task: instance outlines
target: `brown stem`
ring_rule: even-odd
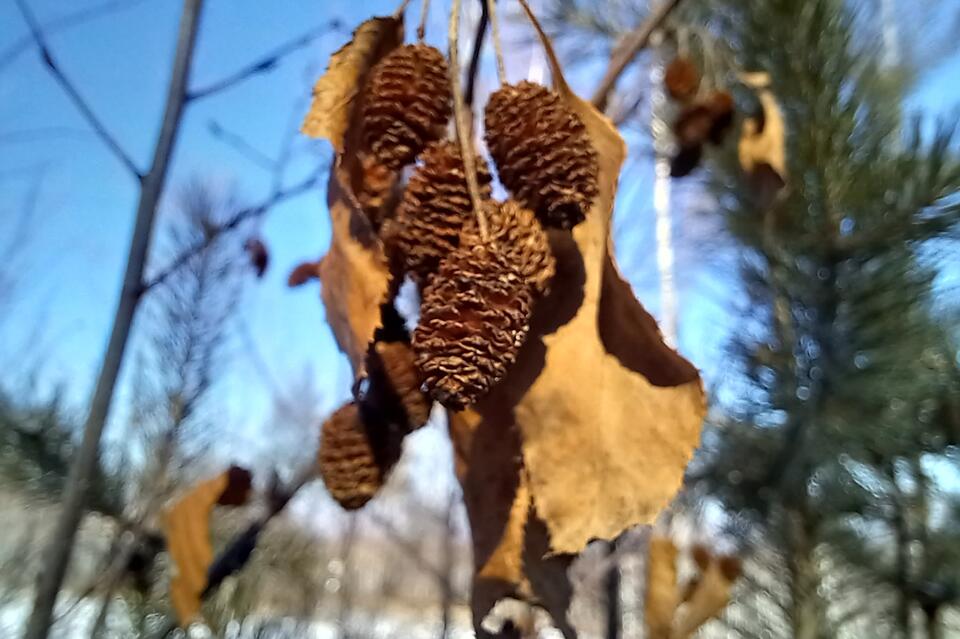
[[[157,205],[166,180],[167,171],[178,136],[186,95],[186,90],[199,24],[203,0],[184,0],[171,76],[162,120],[149,172],[143,177],[122,288],[109,339],[84,427],[83,438],[71,465],[62,503],[40,575],[32,610],[23,639],[45,639],[49,633],[53,610],[73,549],[73,544],[82,515],[92,473],[98,461],[99,446],[137,307],[141,298],[143,273],[150,245]]]
[[[477,24],[476,31],[473,43],[473,48],[467,72],[467,81],[464,93],[465,104],[468,108],[472,108],[474,100],[476,81],[478,74],[481,54],[487,27],[489,23],[489,17],[487,4],[484,0],[480,0],[482,12]]]
[[[489,237],[487,220],[483,211],[475,163],[475,158],[472,142],[472,128],[467,117],[467,112],[460,84],[459,45],[459,20],[462,0],[453,0],[451,10],[448,35],[450,66],[449,72],[454,102],[454,119],[469,191],[475,215],[477,219],[481,241],[486,243]]]
[[[421,9],[421,14],[416,34],[419,41],[423,41],[425,37],[426,25],[429,13],[430,0],[422,0]]]
[[[496,0],[486,0],[486,8],[491,26],[491,34],[494,48],[497,70],[498,81],[501,85],[506,83],[506,75],[504,59],[500,35],[499,24],[496,11]]]
[[[609,99],[619,78],[634,59],[647,45],[651,36],[663,23],[682,0],[664,0],[647,18],[644,22],[628,35],[620,46],[616,49],[598,86],[591,100],[592,104],[600,111],[605,111],[608,105]]]

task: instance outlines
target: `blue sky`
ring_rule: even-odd
[[[0,361],[11,379],[38,366],[41,391],[64,383],[70,403],[80,411],[89,394],[112,317],[132,222],[137,190],[131,178],[91,132],[31,49],[0,69],[0,229],[11,229],[40,174],[38,203],[30,237],[21,254],[24,285],[14,311],[0,322]],[[146,167],[160,116],[181,4],[172,0],[131,0],[128,8],[48,38],[58,61],[139,166]],[[299,260],[319,258],[330,240],[321,193],[315,192],[273,209],[259,228],[271,250],[271,267],[263,281],[248,281],[240,314],[273,378],[290,387],[309,371],[329,410],[349,392],[349,372],[326,327],[316,285],[290,291],[284,284],[288,272]],[[283,61],[275,70],[189,107],[170,174],[171,188],[198,174],[235,187],[242,201],[256,202],[268,195],[271,175],[210,135],[206,127],[212,118],[270,156],[275,156],[295,111],[330,55],[348,36],[332,33]],[[207,0],[192,74],[195,87],[230,73],[278,44],[330,19],[340,17],[348,31],[366,16],[393,12],[397,2],[326,0]],[[731,325],[726,309],[734,292],[726,279],[688,259],[677,264],[681,290],[681,350],[707,372],[718,370],[724,339]],[[656,313],[658,309],[654,255],[649,248],[653,222],[649,194],[650,164],[634,157],[630,183],[622,186],[618,211],[618,228],[625,229],[620,254],[641,299]],[[240,457],[248,453],[269,413],[270,393],[239,340],[230,342],[236,352],[217,394],[235,438],[233,449]],[[954,56],[919,85],[910,105],[941,113],[960,102],[960,60]],[[27,32],[12,1],[0,4],[0,52]],[[27,0],[42,23],[99,1]],[[316,164],[314,151],[326,148],[324,144],[299,140],[297,158],[288,168],[288,183],[298,181]],[[448,2],[434,2],[429,39],[440,44],[446,37],[441,21]],[[127,391],[124,383],[114,413],[122,420]],[[680,187],[679,203],[696,204],[691,189]],[[517,63],[520,76],[528,63],[525,54]],[[594,78],[585,77],[580,87],[587,92]]]

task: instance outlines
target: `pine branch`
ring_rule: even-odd
[[[627,35],[623,43],[614,51],[606,70],[591,99],[592,104],[600,111],[605,111],[608,105],[610,97],[620,77],[637,56],[648,44],[651,36],[666,20],[682,0],[663,0],[662,4],[656,9],[652,11],[645,21],[638,26],[634,31]]]
[[[233,73],[204,87],[190,90],[187,96],[188,100],[198,100],[219,93],[245,81],[253,76],[269,72],[285,57],[306,47],[319,38],[328,33],[339,30],[342,26],[339,20],[332,20],[328,23],[316,27],[289,41],[278,46],[260,58],[252,62]]]
[[[38,49],[43,63],[98,136],[117,158],[138,181],[143,181],[143,175],[128,155],[90,107],[71,80],[65,75],[55,60],[47,44],[43,33],[34,15],[27,5],[25,0],[15,0],[18,8],[30,31],[32,39]]]

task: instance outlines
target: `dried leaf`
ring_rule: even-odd
[[[654,537],[649,540],[647,562],[647,572],[644,617],[647,627],[648,639],[669,639],[675,612],[681,602],[678,587],[676,562],[677,550],[671,540],[663,537]]]
[[[326,317],[340,349],[347,355],[355,372],[362,371],[367,349],[375,331],[381,324],[380,305],[388,296],[391,278],[382,247],[365,217],[355,206],[334,174],[328,185],[328,207],[331,218],[332,234],[330,247],[320,264],[321,295],[326,311]]]
[[[331,221],[331,242],[329,250],[319,264],[319,275],[322,286],[321,294],[328,321],[339,347],[348,357],[356,375],[362,374],[364,358],[375,330],[381,325],[380,306],[389,296],[391,278],[383,248],[371,221],[374,210],[386,206],[391,200],[388,194],[395,186],[395,173],[379,171],[359,149],[364,126],[359,115],[362,109],[362,99],[358,99],[368,72],[379,60],[402,42],[402,20],[393,18],[372,18],[358,28],[353,41],[333,56],[328,71],[317,83],[314,104],[304,129],[307,134],[329,134],[336,150],[336,158],[327,189],[327,203]]]
[[[318,279],[320,275],[320,262],[304,262],[297,265],[289,274],[287,283],[289,287],[298,287],[314,279]]]
[[[403,38],[403,20],[396,17],[374,17],[364,22],[354,31],[352,39],[331,57],[326,71],[314,86],[312,103],[301,129],[304,134],[328,139],[337,151],[343,151],[345,136],[354,106],[355,98],[359,94],[368,71],[381,57],[401,43]]]
[[[170,595],[180,626],[186,627],[199,616],[201,596],[207,584],[208,570],[213,560],[213,553],[209,533],[209,517],[214,506],[218,503],[237,505],[244,503],[249,493],[250,472],[238,467],[232,468],[211,479],[199,483],[172,505],[164,511],[163,524],[167,548],[175,569],[170,584]]]
[[[457,475],[463,488],[464,501],[470,522],[475,571],[471,594],[471,609],[477,637],[490,637],[480,625],[497,603],[506,598],[536,601],[551,613],[560,628],[566,627],[565,615],[571,594],[567,574],[570,558],[562,556],[549,557],[549,538],[545,524],[535,514],[521,461],[519,434],[505,415],[481,417],[479,413],[468,410],[450,415],[449,426]]]
[[[247,252],[250,262],[253,267],[257,277],[262,278],[265,273],[269,263],[269,253],[263,241],[258,238],[251,238],[246,241],[244,247]]]
[[[687,639],[706,622],[720,614],[729,602],[732,586],[740,574],[740,561],[735,557],[719,557],[710,555],[705,567],[701,566],[702,574],[689,595],[688,599],[675,615],[671,639]]]
[[[625,155],[625,144],[610,121],[568,88],[547,38],[536,23],[552,66],[555,88],[582,119],[599,157],[599,193],[585,221],[570,233],[553,232],[551,239],[558,266],[552,293],[538,303],[531,325],[531,335],[508,376],[477,409],[486,418],[514,419],[521,432],[524,464],[537,514],[546,522],[554,552],[578,553],[590,539],[611,539],[630,526],[652,522],[680,486],[686,465],[698,441],[706,402],[696,369],[664,344],[654,321],[638,302],[614,265],[609,235],[617,177]]]
[[[757,88],[763,116],[750,118],[744,121],[738,148],[738,154],[741,167],[748,176],[753,176],[765,168],[772,170],[781,183],[781,188],[786,182],[787,174],[785,152],[785,128],[783,115],[774,95],[769,88],[769,76],[764,73],[742,74],[744,84]]]

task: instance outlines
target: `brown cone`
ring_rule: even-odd
[[[383,484],[387,475],[399,458],[402,440],[388,429],[377,424],[364,424],[357,405],[351,402],[343,406],[331,415],[322,427],[319,460],[320,473],[331,496],[343,507],[350,510],[360,508],[372,498]]]
[[[466,220],[474,216],[459,147],[455,142],[445,141],[430,144],[420,156],[420,162],[411,175],[395,217],[386,227],[384,240],[390,252],[401,265],[402,270],[410,274],[418,283],[425,284],[439,266],[440,261],[458,247],[461,228]],[[476,160],[478,182],[481,188],[481,197],[488,198],[491,192],[490,182],[492,178],[485,162],[478,156]]]
[[[500,180],[522,205],[534,211],[545,226],[569,229],[582,221],[597,192],[597,155],[579,117],[566,105],[558,94],[538,84],[525,81],[515,85],[505,85],[491,95],[485,110],[485,140],[497,167]]]
[[[458,410],[475,402],[506,374],[526,336],[532,301],[531,289],[510,262],[488,245],[462,246],[442,263],[437,276],[425,290],[421,308],[420,322],[414,333],[413,344],[417,362],[431,396],[448,408]]]
[[[513,200],[508,200],[502,203],[491,201],[485,203],[485,211],[491,243],[496,246],[496,250],[508,260],[524,277],[536,296],[546,295],[555,272],[555,262],[547,236],[536,216]],[[461,236],[461,245],[475,245],[481,243],[478,224],[474,216],[469,219]]]
[[[701,79],[697,67],[688,59],[684,57],[677,57],[670,62],[665,71],[664,78],[664,83],[669,96],[674,100],[685,103],[694,98],[699,88]]]
[[[396,170],[412,162],[427,144],[442,137],[452,110],[446,59],[439,50],[424,44],[400,46],[382,59],[373,70],[366,88],[366,94],[363,110],[364,137],[365,145],[385,167]]]

